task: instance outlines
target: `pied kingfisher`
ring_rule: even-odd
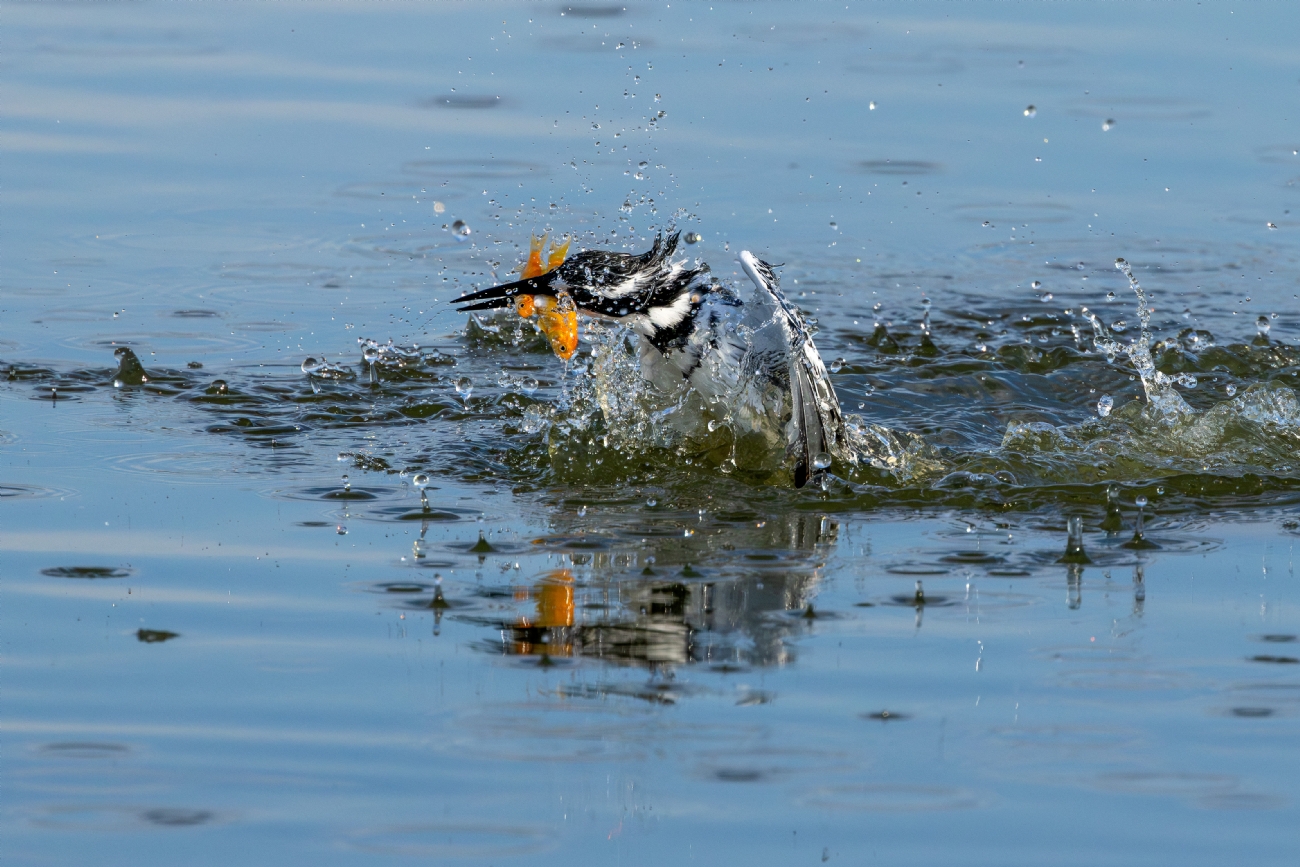
[[[456,300],[461,312],[513,306],[524,317],[540,314],[538,325],[558,355],[567,360],[577,348],[577,313],[619,322],[640,336],[641,376],[665,391],[685,383],[724,415],[738,436],[757,432],[773,447],[783,446],[797,488],[829,466],[844,442],[844,426],[837,396],[802,313],[784,297],[772,266],[744,250],[738,261],[755,288],[746,300],[716,280],[705,263],[694,267],[674,258],[680,233],[658,237],[649,251],[640,255],[590,250],[566,258],[568,244],[552,247],[548,262],[542,265],[543,239],[535,239],[520,280],[471,293]]]

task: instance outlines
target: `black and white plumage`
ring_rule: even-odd
[[[844,432],[839,402],[804,317],[784,296],[772,267],[745,250],[738,260],[755,287],[746,300],[719,282],[704,263],[694,267],[674,258],[679,234],[658,237],[649,252],[639,255],[601,251],[580,251],[546,274],[478,291],[457,299],[461,312],[509,306],[519,296],[570,297],[580,313],[615,320],[641,336],[640,361],[643,378],[666,390],[685,382],[709,404],[718,408],[738,434],[757,433],[776,447],[783,445],[797,486],[802,487],[815,473],[826,468],[842,447]]]

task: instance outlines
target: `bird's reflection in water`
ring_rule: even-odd
[[[543,573],[531,586],[516,588],[513,601],[524,609],[511,620],[499,623],[503,653],[534,657],[544,664],[571,657],[594,657],[614,663],[640,665],[664,673],[679,665],[702,663],[723,667],[778,666],[792,659],[788,639],[807,629],[807,621],[787,614],[806,610],[815,595],[825,555],[836,540],[838,525],[819,515],[796,514],[787,517],[722,524],[716,532],[689,547],[679,544],[680,538],[649,538],[650,548],[629,552],[628,548],[569,555],[569,565]]]

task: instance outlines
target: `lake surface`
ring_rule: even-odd
[[[1300,524],[1300,12],[1277,5],[673,4],[7,4],[0,143],[4,158],[0,352],[0,844],[7,864],[740,863],[1293,864],[1300,794],[1300,601],[1294,562]],[[618,362],[626,335],[593,327],[567,367],[518,318],[459,315],[449,301],[510,277],[535,233],[571,234],[577,247],[639,251],[672,228],[700,237],[682,251],[740,286],[739,250],[779,263],[785,292],[810,315],[854,434],[855,456],[803,491],[729,457],[729,440],[666,440],[634,401],[611,411],[610,393],[644,397]],[[1081,519],[1083,551],[1066,556],[1070,519]]]

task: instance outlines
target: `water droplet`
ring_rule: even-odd
[[[1024,116],[1032,118],[1036,116],[1037,111],[1035,105],[1030,105],[1023,111]]]
[[[1099,417],[1105,418],[1111,413],[1114,403],[1113,397],[1108,394],[1103,394],[1097,403],[1097,410]]]
[[[458,240],[462,240],[470,235],[472,230],[464,220],[458,219],[451,224],[451,231]]]
[[[716,431],[722,424],[721,422],[715,419],[713,419],[708,422],[707,427],[710,432]]]
[[[874,110],[877,108],[877,104],[873,101],[869,101],[869,110]]]
[[[456,380],[454,387],[457,393],[463,400],[468,401],[473,389],[472,380],[467,376],[462,376]]]
[[[216,394],[228,394],[228,385],[224,380],[218,379],[213,381],[212,388]]]
[[[412,485],[417,489],[424,489],[430,482],[430,476],[421,472],[417,472],[411,477]]]
[[[1271,222],[1266,223],[1266,228],[1270,230],[1275,230],[1278,228],[1276,224]]]
[[[343,474],[341,478],[344,485],[344,491],[350,491],[351,487],[349,478],[349,474]]]
[[[526,395],[531,395],[535,393],[539,386],[538,381],[534,378],[530,377],[526,377],[520,381],[520,390]]]
[[[819,452],[813,457],[812,462],[813,469],[818,471],[827,469],[833,462],[833,457],[829,453],[823,452]]]
[[[695,244],[701,241],[702,237],[699,233],[693,232],[689,232],[684,237],[685,242],[689,244]]]
[[[309,375],[313,373],[319,367],[319,363],[314,357],[309,357],[302,362],[301,367],[302,372]]]
[[[1105,300],[1109,303],[1113,303],[1117,297],[1115,292],[1111,291],[1105,296]]]
[[[653,498],[649,498],[646,502],[647,507],[652,508],[657,506],[657,500]]]
[[[832,373],[837,373],[842,370],[846,362],[845,358],[837,358],[832,361],[828,367],[828,370]]]
[[[1103,131],[1108,131],[1114,127],[1115,123],[1114,119],[1107,119],[1102,123],[1101,127]]]
[[[1148,498],[1144,495],[1138,495],[1135,500],[1135,505],[1139,508],[1144,508],[1149,504]]]
[[[587,506],[584,505],[579,507],[577,513],[579,517],[584,517],[587,513]]]
[[[1270,322],[1267,316],[1262,315],[1258,317],[1256,323],[1257,329],[1260,336],[1267,336],[1270,330],[1271,326]]]
[[[337,525],[336,531],[338,535],[346,535],[348,531],[346,527],[342,525]]]
[[[1034,290],[1040,289],[1042,285],[1041,281],[1036,280],[1031,283],[1031,288],[1036,289]]]
[[[1041,296],[1040,300],[1045,303],[1050,302],[1054,300],[1054,295],[1050,292],[1046,292]]]
[[[1225,392],[1228,397],[1233,397],[1237,393],[1237,389],[1236,385],[1229,383],[1225,388]]]
[[[1162,486],[1157,486],[1156,491],[1157,495],[1162,496],[1165,494],[1165,488]]]

